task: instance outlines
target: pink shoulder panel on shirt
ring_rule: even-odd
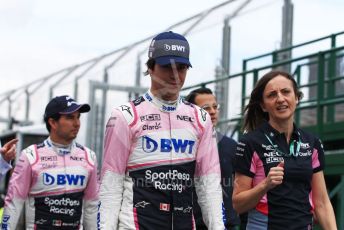
[[[121,111],[114,109],[107,123],[106,128],[104,142],[104,156],[102,170],[101,175],[103,176],[106,171],[114,172],[122,175],[125,173],[131,145],[131,132],[127,121]]]
[[[24,200],[26,199],[29,192],[30,187],[31,183],[31,166],[29,160],[26,155],[22,153],[14,169],[13,173],[11,177],[7,194],[6,198],[6,202],[12,201],[14,198],[18,198]]]
[[[254,151],[251,162],[250,172],[255,174],[255,175],[252,181],[252,187],[254,187],[257,185],[266,178],[264,169],[263,164],[256,151],[255,153]],[[267,202],[267,198],[266,193],[259,202],[262,203],[266,204]]]
[[[204,176],[210,174],[220,174],[220,169],[218,149],[217,147],[216,132],[211,121],[209,114],[202,109],[195,105],[194,109],[201,134],[198,148],[197,152],[196,167],[197,165],[195,175],[198,176]]]
[[[320,166],[319,156],[318,155],[318,151],[317,149],[313,149],[312,160],[312,168],[314,169]]]

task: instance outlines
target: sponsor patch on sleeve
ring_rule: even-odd
[[[123,115],[129,125],[133,123],[135,119],[135,115],[134,110],[131,103],[126,103],[126,104],[119,106],[118,109]]]

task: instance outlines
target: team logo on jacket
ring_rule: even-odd
[[[171,112],[176,110],[176,106],[170,106],[162,105],[161,108],[162,112],[163,111]]]
[[[54,168],[58,166],[58,163],[56,162],[43,162],[39,165],[41,165],[42,169],[49,169]]]
[[[122,111],[125,111],[133,117],[133,113],[132,115],[131,110],[129,106],[125,105],[121,105],[120,107]]]
[[[8,223],[9,225],[8,221],[10,220],[10,215],[4,215],[2,218],[2,225],[1,226],[3,230],[9,229],[8,228]]]
[[[202,119],[205,123],[206,119],[206,115],[207,113],[204,109],[200,108],[199,110],[201,114]]]
[[[174,207],[174,211],[177,211],[185,213],[191,213],[192,209],[192,208],[193,207],[189,206],[185,208],[183,207]]]
[[[58,153],[62,155],[66,155],[71,153],[72,152],[68,149],[64,149],[62,148],[58,150]]]
[[[190,122],[194,122],[194,118],[192,117],[191,117],[184,115],[177,115],[177,120],[185,121]]]
[[[137,207],[144,208],[148,205],[150,205],[150,203],[145,201],[141,201],[137,203],[136,203],[134,207],[139,208]]]
[[[52,225],[55,226],[62,226],[62,221],[60,220],[53,220]]]
[[[183,153],[188,152],[186,153],[192,154],[192,150],[195,143],[195,141],[191,140],[177,139],[173,138],[169,139],[162,138],[159,142],[147,136],[143,136],[142,139],[142,145],[143,151],[147,153],[151,153],[157,151],[159,148],[159,151],[163,153],[166,152],[171,152],[173,151],[177,153]]]
[[[309,149],[310,147],[310,145],[311,144],[307,143],[300,142],[300,148],[303,149]]]
[[[35,221],[36,224],[42,225],[46,223],[48,221],[46,220],[41,218],[41,219]]]
[[[144,100],[144,99],[141,95],[140,97],[134,100],[133,103],[135,106],[136,106],[143,102]]]
[[[140,120],[143,121],[160,121],[161,119],[160,114],[146,114],[148,115],[140,116]]]
[[[152,125],[146,124],[142,126],[142,130],[157,130],[162,128],[162,127],[160,122],[154,122],[156,123]]]
[[[84,157],[70,156],[70,160],[77,161],[83,161],[86,159]]]
[[[57,161],[57,156],[41,156],[40,160],[41,158],[41,161]]]
[[[163,211],[168,211],[166,212],[170,211],[170,204],[164,203],[160,203],[160,210]]]
[[[58,174],[54,175],[47,173],[43,173],[43,184],[46,185],[55,185],[53,184],[60,185],[78,185],[83,186],[85,182],[85,178],[87,178],[83,175],[65,174]]]
[[[30,154],[33,158],[34,155],[33,150],[31,148],[27,148],[24,150],[26,154]]]

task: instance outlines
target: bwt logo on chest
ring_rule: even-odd
[[[86,178],[84,175],[64,174],[60,174],[54,175],[46,173],[43,173],[43,184],[46,185],[54,185],[52,184],[61,185],[78,185],[83,186]]]
[[[180,51],[185,52],[185,46],[179,45],[172,45],[164,44],[164,49],[167,51],[171,51],[169,50],[176,51]]]
[[[188,152],[186,153],[192,154],[192,149],[195,143],[196,142],[192,140],[174,139],[176,138],[167,139],[163,138],[158,141],[155,140],[147,136],[143,136],[142,139],[142,146],[143,150],[147,153],[151,153],[157,151],[159,147],[159,151],[163,153],[166,152],[171,152],[173,151],[177,153],[183,153]]]

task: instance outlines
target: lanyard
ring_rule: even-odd
[[[289,154],[284,153],[284,152],[277,148],[275,146],[271,140],[268,136],[269,135],[264,134],[266,138],[269,142],[275,151],[277,153],[281,155],[282,156],[288,157],[293,156],[297,157],[299,154],[301,143],[300,137],[299,135],[298,141],[294,140],[291,141],[289,145]],[[295,147],[295,143],[296,145],[296,152],[294,151]],[[276,145],[277,147],[279,146],[277,145]]]

